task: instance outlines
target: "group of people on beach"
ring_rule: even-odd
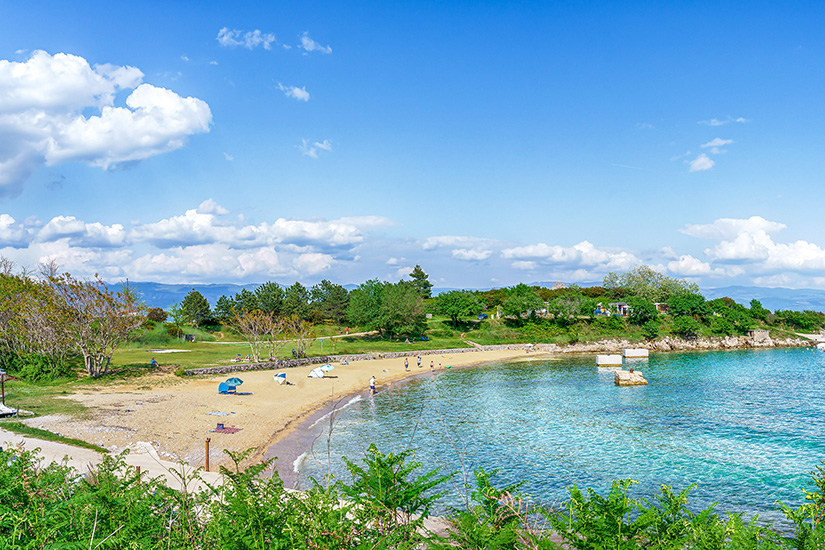
[[[376,391],[375,386],[375,377],[371,376],[369,383],[369,387],[370,395],[375,395]],[[404,368],[406,372],[410,372],[409,365],[409,360],[406,356],[404,359]],[[417,357],[417,367],[422,369],[422,358],[419,354]],[[432,359],[429,366],[431,373],[435,374],[435,367],[434,362]],[[440,362],[438,368],[441,369],[441,364]]]

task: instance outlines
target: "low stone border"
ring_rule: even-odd
[[[556,351],[556,344],[517,344],[482,346],[472,344],[476,347],[431,350],[416,350],[397,352],[324,356],[319,356],[303,358],[287,359],[255,363],[242,363],[220,366],[189,369],[184,370],[187,375],[207,375],[258,370],[273,370],[291,368],[314,364],[339,363],[344,362],[419,356],[467,353],[481,351],[515,350]]]
[[[429,350],[414,350],[399,352],[322,356],[280,360],[265,362],[198,368],[185,370],[186,375],[206,375],[248,371],[292,368],[306,365],[407,357],[467,353],[482,351],[509,351],[575,353],[617,352],[627,348],[644,348],[653,351],[660,351],[730,349],[761,347],[796,347],[810,345],[811,341],[800,338],[790,338],[779,340],[765,339],[755,340],[751,338],[730,336],[723,338],[686,340],[670,337],[651,342],[638,342],[632,343],[625,340],[608,340],[583,344],[574,344],[562,347],[552,344],[541,343],[533,344],[512,344],[484,346],[468,341],[472,347],[464,348]]]

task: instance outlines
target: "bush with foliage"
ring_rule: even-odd
[[[467,508],[452,508],[447,517],[451,529],[442,537],[425,529],[423,524],[449,476],[432,471],[419,475],[412,451],[384,455],[372,444],[360,463],[347,462],[352,478],[322,484],[313,479],[311,488],[301,493],[288,492],[276,471],[270,476],[271,460],[244,469],[240,466],[252,452],[230,453],[232,468],[221,467],[223,483],[200,492],[174,491],[125,464],[124,455],[104,456],[101,464],[82,475],[67,466],[54,463],[41,468],[35,453],[14,449],[0,450],[0,540],[3,549],[28,550],[48,548],[146,549],[171,550],[218,548],[234,550],[319,549],[453,549],[700,550],[821,550],[825,545],[825,467],[811,473],[814,489],[805,493],[806,502],[796,509],[780,503],[781,512],[793,523],[793,534],[785,539],[758,523],[757,516],[746,522],[736,513],[722,518],[712,507],[695,513],[688,506],[689,488],[677,493],[665,485],[651,501],[631,498],[628,493],[632,480],[616,480],[606,495],[574,486],[569,489],[570,499],[554,510],[535,505],[519,491],[520,483],[499,488],[493,483],[496,474],[477,469]],[[181,469],[172,471],[187,489],[198,476],[198,472]]]
[[[685,338],[695,338],[700,331],[701,325],[693,317],[684,315],[673,319],[670,329],[672,333]]]

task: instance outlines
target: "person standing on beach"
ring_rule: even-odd
[[[404,364],[405,371],[407,371],[409,370],[408,365],[408,358],[405,357]]]
[[[421,368],[421,358],[420,354],[417,358],[417,367],[420,368]]]
[[[370,395],[375,395],[376,391],[375,390],[375,378],[373,375],[370,379],[369,383],[370,391]]]
[[[435,361],[431,360],[430,367],[431,372],[434,372],[434,362]]]

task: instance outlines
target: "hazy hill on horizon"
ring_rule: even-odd
[[[702,294],[709,300],[724,297],[729,297],[741,304],[748,306],[751,299],[758,299],[765,308],[772,310],[804,310],[825,311],[825,290],[815,289],[791,289],[779,287],[762,287],[734,285],[732,286],[701,289]],[[148,307],[158,307],[168,310],[171,305],[181,302],[192,289],[199,291],[213,307],[221,295],[232,296],[244,289],[251,291],[258,287],[259,283],[240,284],[224,283],[196,284],[170,284],[150,282],[129,282],[130,287],[135,289]],[[532,282],[530,286],[540,286],[551,288],[555,282]],[[433,288],[434,295],[456,289],[455,288]],[[601,283],[576,283],[581,287],[594,286]],[[350,290],[357,288],[355,284],[341,285]],[[122,282],[114,285],[114,287],[122,286]],[[473,290],[489,290],[486,288]]]

